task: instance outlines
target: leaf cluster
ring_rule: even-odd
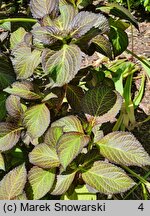
[[[129,132],[116,131],[105,135],[101,128],[103,123],[116,121],[116,116],[120,112],[123,102],[123,96],[117,90],[112,79],[105,77],[104,73],[91,67],[82,68],[83,53],[90,55],[97,51],[111,59],[122,53],[126,49],[128,42],[125,30],[129,24],[121,22],[123,18],[137,26],[135,19],[123,8],[115,4],[97,10],[104,10],[110,19],[98,12],[84,11],[83,8],[89,6],[93,1],[56,0],[42,1],[30,0],[30,9],[33,17],[38,21],[32,26],[32,30],[27,32],[22,26],[1,41],[2,45],[9,39],[9,53],[3,51],[0,57],[0,107],[3,111],[0,115],[0,194],[0,199],[42,199],[60,195],[62,199],[72,199],[79,198],[78,191],[80,189],[95,198],[97,193],[109,195],[125,192],[137,183],[122,169],[128,166],[137,166],[142,167],[150,164],[150,157],[136,138]],[[121,19],[114,20],[114,14]],[[144,184],[149,187],[148,182]]]

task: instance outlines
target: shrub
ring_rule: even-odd
[[[35,23],[29,33],[22,26],[10,34],[10,53],[3,52],[0,63],[1,69],[1,94],[2,102],[1,109],[6,110],[0,118],[4,120],[0,124],[0,166],[1,170],[0,199],[52,199],[56,196],[62,195],[61,199],[75,199],[77,189],[81,187],[82,191],[88,191],[89,195],[99,193],[110,195],[127,191],[135,185],[135,181],[123,170],[125,169],[139,179],[149,188],[148,182],[128,168],[128,166],[141,166],[150,165],[150,157],[136,138],[129,132],[115,131],[105,135],[101,129],[103,123],[114,121],[122,106],[123,98],[115,89],[113,81],[91,67],[81,68],[83,52],[90,55],[98,51],[112,59],[124,51],[128,44],[127,37],[123,23],[112,18],[108,20],[103,14],[77,9],[88,5],[85,1],[70,1],[50,1],[46,3],[42,0],[40,4],[35,0],[30,0],[30,7],[32,15],[35,19],[26,19]],[[119,8],[123,15],[137,26],[134,18],[123,9]],[[123,36],[126,44],[122,45],[123,41],[117,42]],[[120,23],[122,27],[118,28],[116,23]],[[4,39],[9,41],[9,36]]]

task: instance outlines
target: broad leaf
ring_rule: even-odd
[[[59,36],[60,32],[60,31],[57,27],[53,26],[46,26],[42,27],[37,27],[35,28],[31,31],[35,40],[36,41],[37,41],[44,44],[49,45],[53,44],[55,41],[56,43],[56,41],[61,39],[61,36]]]
[[[91,12],[85,11],[81,11],[83,12],[78,13],[73,20],[70,25],[70,28],[72,32],[71,35],[72,37],[77,39],[84,35],[90,30],[93,28],[97,28],[100,32],[100,33],[104,33],[108,31],[109,29],[109,27],[107,19],[101,14],[95,14]]]
[[[64,45],[62,49],[58,51],[55,52],[47,49],[43,52],[42,60],[43,64],[43,68],[46,73],[49,74],[50,78],[51,78],[53,83],[52,85],[55,86],[62,86],[70,82],[75,76],[80,68],[81,62],[81,52],[79,48],[75,45]],[[48,58],[48,60],[46,56],[50,57]],[[45,59],[47,59],[46,63],[45,60]]]
[[[45,15],[42,19],[42,26],[54,26],[55,24],[54,25],[54,20],[52,20],[50,15]],[[41,26],[38,24],[37,24],[37,25]],[[34,29],[34,26],[33,27]]]
[[[24,28],[20,27],[21,28],[18,28],[15,32],[11,33],[10,42],[10,47],[11,49],[15,48],[16,45],[24,41],[24,37],[27,32],[26,32]]]
[[[79,8],[83,8],[87,6],[93,2],[93,0],[77,0],[76,3],[77,1],[77,5]]]
[[[100,129],[100,125],[95,125],[92,129],[92,131],[94,135],[94,141],[93,139],[94,143],[95,143],[102,139],[104,135],[103,131],[101,130]]]
[[[68,189],[72,183],[74,179],[76,172],[74,172],[70,174],[59,175],[57,176],[57,180],[56,185],[54,189],[51,193],[53,195],[60,195],[65,193]]]
[[[5,22],[0,24],[0,28],[6,31],[11,31],[11,22]]]
[[[15,75],[14,70],[10,61],[10,60],[7,59],[1,56],[0,57],[0,90],[2,90],[8,86],[15,81]]]
[[[76,4],[78,8],[81,9],[87,6],[93,2],[93,0],[66,0],[66,2],[73,4],[74,7],[76,7]],[[60,0],[60,1],[65,2],[64,0]]]
[[[9,123],[0,123],[0,151],[5,151],[10,149],[14,146],[15,146],[18,141],[19,141],[20,135],[20,130],[24,128],[16,128],[13,124]]]
[[[42,101],[43,102],[47,101],[54,98],[58,98],[56,94],[54,94],[51,92],[47,95],[46,95]]]
[[[19,118],[21,115],[23,111],[21,105],[20,98],[17,96],[11,95],[7,98],[6,103],[6,108],[9,115],[15,118]]]
[[[122,19],[130,21],[138,30],[139,28],[138,23],[132,14],[124,7],[116,3],[110,3],[105,7],[98,8],[105,12],[108,12],[113,15],[121,18]]]
[[[149,156],[137,139],[130,133],[128,132],[113,132],[107,135],[97,142],[97,146],[100,147],[100,153],[109,160],[118,164],[142,166],[146,165],[150,165],[150,158]]]
[[[84,170],[83,174],[82,172],[82,177],[85,182],[92,187],[97,190],[101,193],[107,194],[111,194],[124,192],[129,189],[135,185],[134,181],[129,177],[126,174],[122,169],[115,166],[109,163],[101,161],[99,161],[94,163],[93,167],[87,170]]]
[[[58,4],[58,0],[39,0],[41,1],[37,0],[31,0],[30,3],[30,7],[33,17],[38,18],[42,18],[46,15],[51,14],[55,8],[56,8]]]
[[[77,132],[84,133],[81,123],[77,117],[72,115],[71,116],[67,116],[60,119],[52,123],[51,127],[62,127],[64,132]]]
[[[90,139],[89,136],[85,135],[81,133],[75,132],[69,132],[60,137],[60,138],[57,145],[57,150],[60,162],[62,165],[65,170],[66,168],[76,157],[88,143]]]
[[[28,176],[29,182],[31,186],[33,193],[33,199],[36,200],[41,198],[47,193],[48,193],[53,185],[55,178],[55,169],[48,170],[44,170],[41,168],[34,166],[29,172]]]
[[[17,167],[4,176],[4,177],[0,182],[0,200],[10,200],[19,195],[22,194],[26,181],[26,179],[27,175],[25,166],[24,164]]]
[[[108,57],[112,60],[112,46],[108,39],[105,37],[101,35],[99,35],[97,36],[91,40],[91,44],[92,42],[91,46],[94,46],[95,50],[95,51],[99,52]]]
[[[34,91],[33,84],[31,82],[27,81],[23,81],[21,82],[14,82],[11,87],[6,87],[8,88],[4,89],[4,91],[10,94],[12,94],[16,96],[18,96],[22,98],[31,100],[40,99],[40,95],[37,94],[32,91]]]
[[[43,143],[44,144],[40,144],[35,147],[29,155],[29,157],[30,163],[31,163],[42,168],[49,168],[58,167],[60,163],[55,149],[53,148],[51,148],[47,145]]]
[[[3,156],[0,151],[0,170],[4,170],[5,172],[5,165]]]
[[[120,28],[114,27],[116,26],[111,26],[109,34],[109,38],[112,44],[113,48],[114,57],[118,56],[119,55],[124,51],[125,51],[128,45],[128,36],[126,32]]]
[[[33,105],[35,106],[31,107],[25,112],[23,122],[26,128],[27,128],[27,132],[32,139],[38,138],[38,137],[42,136],[44,132],[45,132],[49,125],[50,121],[50,114],[49,110],[45,104],[39,104],[37,105]]]
[[[84,94],[83,90],[82,88],[78,86],[74,86],[69,84],[67,87],[66,95],[67,99],[68,102],[73,110],[80,112],[81,110],[81,99],[83,98]]]
[[[57,143],[59,139],[63,134],[63,128],[61,127],[56,126],[58,127],[53,127],[49,128],[49,129],[46,134],[45,136],[44,143],[50,146],[51,147],[57,148],[56,147]]]
[[[119,112],[122,106],[123,100],[123,99],[119,93],[115,91],[117,97],[116,101],[114,105],[108,112],[103,115],[96,118],[95,126],[96,125],[108,122],[110,122],[108,121],[112,122],[116,121],[116,118],[115,118]],[[93,117],[92,117],[88,115],[86,116],[88,120],[89,122],[90,120],[90,122],[94,120]]]
[[[0,121],[1,121],[5,118],[6,114],[6,109],[5,105],[7,96],[7,94],[3,92],[0,92]]]
[[[14,66],[15,72],[17,76],[17,79],[26,79],[33,75],[34,71],[40,63],[41,61],[41,51],[35,49],[32,51],[31,47],[29,47],[24,43],[22,43],[15,47],[15,48],[12,53],[12,55],[15,57],[11,59]]]
[[[8,37],[9,33],[4,31],[4,33],[3,31],[0,35],[0,42],[4,42],[4,40]]]
[[[77,186],[72,194],[70,195],[67,193],[61,196],[61,200],[97,200],[97,196],[95,192],[93,193],[88,191],[87,187],[85,186],[87,185],[80,185],[78,186]]]
[[[28,200],[24,191],[23,193],[13,198],[13,200]]]
[[[105,123],[103,122],[113,121],[115,117],[118,113],[121,107],[122,103],[122,98],[119,93],[116,92],[107,86],[99,86],[101,87],[96,87],[93,89],[88,91],[85,95],[81,102],[82,108],[88,120],[93,126],[95,125]]]
[[[73,19],[75,16],[77,12],[74,7],[68,4],[67,4],[60,6],[60,11],[61,15],[56,19],[55,23],[59,28],[59,29],[63,31],[63,30],[67,30],[65,31],[68,32],[70,31],[69,26],[70,28],[70,24]]]

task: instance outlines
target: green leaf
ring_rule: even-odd
[[[62,165],[65,170],[66,168],[76,157],[88,143],[90,139],[89,136],[83,134],[78,132],[69,132],[60,137],[60,138],[57,145],[57,150],[60,162]]]
[[[108,57],[112,60],[112,46],[108,39],[105,37],[101,35],[99,35],[97,36],[91,40],[91,44],[92,42],[91,46],[94,46],[95,50],[95,51],[99,52]]]
[[[74,172],[70,174],[66,174],[62,175],[64,174],[60,175],[57,175],[57,180],[56,185],[54,189],[51,193],[53,195],[60,195],[65,193],[68,189],[72,183],[74,179],[76,172]]]
[[[101,193],[108,194],[112,194],[124,192],[126,191],[135,185],[134,181],[129,177],[126,174],[122,169],[117,167],[112,164],[103,161],[99,161],[94,163],[93,167],[88,170],[84,170],[82,174],[82,177],[85,182],[92,187],[97,190]]]
[[[12,199],[15,200],[28,200],[24,191],[23,193],[19,195]]]
[[[100,33],[104,33],[108,31],[109,29],[109,27],[107,19],[101,14],[97,14],[90,12],[86,11],[82,11],[76,15],[71,24],[71,35],[72,37],[77,39],[84,35],[93,28],[95,28],[99,29]]]
[[[23,163],[24,163],[25,159],[25,156],[23,150],[21,150],[21,146],[19,149],[16,145],[13,149],[10,149],[12,150],[8,152],[8,158],[12,158],[11,159],[9,163],[11,166],[11,167],[15,167]]]
[[[150,61],[144,58],[143,57],[143,61],[144,62],[140,61],[145,71],[149,77],[150,79]],[[138,60],[140,60],[139,58]],[[144,63],[145,61],[145,65]]]
[[[81,100],[84,96],[84,93],[82,88],[78,86],[76,86],[69,84],[68,86],[67,84],[67,89],[66,94],[67,100],[73,110],[80,112],[81,110]]]
[[[61,200],[97,200],[97,198],[96,193],[90,193],[85,185],[80,185],[76,187],[74,191],[71,195],[67,194],[67,193],[61,196]]]
[[[5,172],[5,165],[3,156],[0,151],[0,170],[4,170]]]
[[[51,92],[47,95],[46,95],[42,101],[43,102],[47,101],[54,98],[58,98],[59,97],[55,94]]]
[[[66,30],[68,33],[70,29],[70,24],[73,19],[77,13],[77,12],[73,6],[68,4],[65,4],[59,7],[60,8],[60,12],[61,16],[60,14],[59,18],[56,19],[55,23],[58,27],[59,29],[63,31],[64,30]]]
[[[34,166],[34,168],[33,166],[29,172],[28,177],[30,184],[32,188],[33,194],[33,199],[36,200],[40,199],[41,198],[49,192],[53,185],[55,178],[55,169],[48,170],[44,170],[41,168]]]
[[[126,32],[120,28],[114,27],[116,26],[111,26],[109,34],[109,38],[112,44],[113,48],[114,57],[118,56],[119,55],[124,51],[125,51],[128,45],[128,36]]]
[[[67,116],[60,119],[52,123],[51,127],[62,127],[64,132],[77,132],[84,133],[81,123],[77,117],[72,115],[68,116]]]
[[[148,191],[150,194],[150,183],[149,182],[145,182],[147,183],[143,183],[145,184]]]
[[[9,33],[4,31],[4,33],[3,31],[0,35],[0,41],[2,44],[5,40],[6,39],[8,38]]]
[[[102,115],[106,113],[112,108],[115,103],[116,99],[116,95],[113,91],[113,90],[105,86],[101,86],[103,87],[99,87],[93,88],[93,89],[86,92],[85,96],[82,101],[82,107],[84,112],[93,116],[98,116]]]
[[[60,30],[57,27],[53,26],[46,26],[40,27],[42,26],[34,28],[33,29],[32,31],[31,31],[35,40],[36,41],[37,41],[44,44],[49,45],[53,44],[54,43],[58,40],[62,39],[60,34]]]
[[[48,168],[58,167],[60,163],[55,149],[53,148],[51,148],[47,145],[43,143],[38,145],[33,149],[31,153],[29,153],[29,157],[30,163],[31,163],[42,168],[46,168],[50,169]]]
[[[79,8],[83,8],[89,6],[87,5],[92,4],[93,0],[77,0],[77,5]]]
[[[11,31],[11,22],[5,22],[1,24],[0,23],[0,28],[4,29],[6,31]]]
[[[33,17],[38,18],[43,18],[45,15],[50,14],[54,11],[58,4],[58,0],[39,0],[41,1],[37,0],[31,0],[30,2],[30,6],[31,12]]]
[[[42,62],[44,71],[50,76],[52,82],[53,87],[56,86],[62,86],[70,82],[75,76],[80,68],[81,64],[81,52],[77,45],[64,45],[62,49],[58,51],[55,52],[48,49],[45,49],[44,53],[43,51]],[[47,59],[46,63],[45,60],[45,59]],[[48,56],[48,60],[47,58],[46,56]]]
[[[119,28],[125,31],[127,29],[130,27],[130,23],[129,22],[125,22],[124,20],[117,19],[114,17],[110,17],[109,19],[109,23],[110,27],[111,25],[117,28]]]
[[[10,60],[7,59],[2,56],[0,56],[0,90],[2,90],[8,86],[15,81],[15,74],[11,63]]]
[[[20,27],[21,28],[18,28],[15,32],[11,33],[10,42],[10,47],[11,49],[15,48],[16,45],[24,41],[24,37],[27,32],[26,32],[24,28]]]
[[[93,0],[68,0],[64,1],[66,0],[60,0],[65,3],[63,4],[66,4],[66,2],[73,4],[73,5],[76,9],[76,4],[78,8],[81,9],[87,6],[93,2]]]
[[[3,92],[0,92],[0,121],[1,121],[5,118],[6,114],[6,109],[5,104],[7,96],[7,94]]]
[[[41,61],[41,51],[35,49],[32,51],[31,47],[28,47],[25,43],[21,43],[13,49],[12,54],[15,57],[11,59],[14,66],[15,72],[17,76],[17,79],[26,79],[33,75],[34,71],[40,63]]]
[[[10,149],[14,146],[15,146],[18,141],[19,141],[20,135],[20,130],[24,128],[16,128],[16,126],[14,126],[14,125],[10,123],[3,122],[1,123],[0,124],[0,151],[5,151]]]
[[[31,82],[27,81],[24,81],[20,82],[15,82],[10,86],[12,87],[6,87],[8,88],[4,89],[4,91],[10,94],[12,94],[16,96],[18,96],[22,98],[31,100],[40,99],[40,95],[37,94],[32,91],[34,91],[33,84]]]
[[[7,98],[6,103],[6,108],[9,115],[15,118],[19,118],[21,115],[23,111],[21,105],[20,98],[17,96],[11,95]]]
[[[115,117],[118,113],[121,107],[122,103],[122,98],[119,93],[118,93],[107,86],[99,86],[101,87],[96,87],[91,90],[87,91],[87,92],[81,102],[82,108],[88,120],[93,126],[95,125],[105,123],[103,122],[113,121]]]
[[[26,169],[24,164],[22,164],[14,169],[4,176],[4,177],[0,182],[0,200],[11,200],[15,197],[23,193],[23,190],[26,182],[27,172],[26,174]]]
[[[23,122],[26,128],[27,128],[27,132],[32,139],[38,138],[38,137],[42,136],[44,132],[45,132],[48,127],[50,123],[50,114],[49,110],[45,104],[39,104],[31,107],[24,113],[24,117]]]
[[[59,139],[63,134],[63,128],[61,127],[53,127],[49,128],[46,134],[44,139],[44,143],[50,146],[51,147],[57,148],[56,147],[57,143]]]
[[[94,141],[93,139],[94,143],[95,143],[102,139],[104,135],[103,131],[101,130],[100,129],[100,125],[96,125],[92,128],[92,132],[94,133]]]
[[[114,3],[110,4],[112,3],[106,5],[110,8],[110,13],[113,15],[120,17],[122,19],[128,20],[129,21],[139,30],[138,22],[136,20],[133,16],[129,11],[129,10],[122,6],[118,4]]]
[[[141,82],[140,88],[137,95],[135,97],[133,101],[134,107],[135,108],[137,108],[141,101],[143,97],[145,86],[145,75],[143,74]]]
[[[150,165],[150,158],[149,156],[140,143],[131,133],[127,132],[117,132],[119,131],[110,133],[97,142],[97,145],[100,149],[100,153],[109,160],[118,164],[129,165],[142,166],[146,165]]]

